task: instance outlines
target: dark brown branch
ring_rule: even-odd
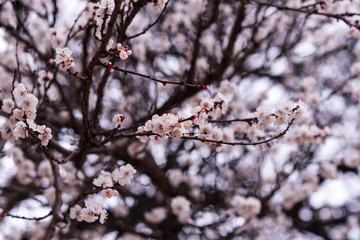
[[[178,85],[182,86],[191,87],[198,89],[207,89],[208,87],[208,85],[198,84],[190,84],[186,83],[183,81],[169,81],[156,78],[150,75],[146,75],[135,71],[125,69],[117,67],[118,66],[112,66],[112,67],[114,70],[122,72],[126,74],[130,74],[140,76],[151,80],[157,82],[164,84],[162,85],[171,84]],[[103,66],[108,67],[106,64],[100,64]]]
[[[183,136],[180,138],[186,139],[199,141],[203,142],[207,142],[219,144],[232,145],[232,146],[239,145],[260,145],[272,141],[281,137],[285,135],[290,128],[290,127],[293,123],[295,119],[292,119],[288,124],[288,125],[285,130],[274,136],[265,140],[260,141],[256,142],[228,142],[220,140],[203,139],[201,138],[190,136]]]
[[[168,0],[165,4],[160,14],[156,20],[152,23],[150,24],[141,32],[128,37],[126,37],[126,39],[130,39],[135,38],[146,33],[148,30],[158,23],[161,18],[165,12],[166,9],[170,1],[171,0]]]
[[[258,122],[258,119],[256,118],[235,118],[237,119],[223,120],[208,120],[208,122],[215,123],[227,123],[231,124],[233,122],[246,122],[250,124]]]
[[[59,9],[58,10],[57,0],[52,0],[53,6],[54,7],[53,12],[53,21],[50,26],[50,27],[54,27],[55,25],[56,24],[58,11]]]
[[[68,44],[71,38],[74,37],[74,33],[72,36],[71,34],[76,24],[80,18],[81,16],[85,11],[85,9],[83,9],[79,14],[74,21],[74,23],[73,24],[69,30],[67,37],[66,36],[66,41],[64,46],[66,47]],[[75,32],[75,33],[76,34],[78,31]]]
[[[89,63],[85,71],[86,79],[83,85],[82,109],[84,131],[84,135],[85,139],[89,144],[91,141],[90,125],[89,112],[89,104],[90,90],[93,80],[92,78],[94,69],[103,53],[105,52],[107,44],[112,36],[115,24],[118,16],[120,12],[120,6],[122,2],[121,0],[116,0],[114,10],[109,21],[107,31],[102,40],[102,42],[95,54]]]
[[[234,23],[232,29],[227,46],[223,52],[223,56],[221,61],[217,65],[214,71],[209,74],[203,79],[204,83],[209,84],[220,81],[223,75],[231,62],[233,54],[234,45],[237,37],[242,31],[242,23],[245,18],[245,12],[246,8],[243,3],[239,3],[237,10],[236,18]],[[154,112],[140,119],[138,122],[144,122],[152,116],[156,114],[161,115],[166,112],[175,106],[180,104],[187,99],[192,96],[199,92],[201,89],[191,88],[193,89],[185,89],[177,91],[159,108]]]
[[[288,124],[285,130],[282,131],[278,134],[270,138],[261,141],[255,142],[228,142],[221,140],[215,140],[203,138],[201,138],[194,136],[183,136],[180,138],[185,139],[206,142],[217,144],[222,144],[235,146],[236,145],[257,145],[264,144],[279,138],[283,136],[287,133],[290,128],[290,126],[294,123],[295,119],[292,119]],[[114,134],[114,132],[109,136],[104,139],[98,146],[98,147],[102,146],[111,141],[122,138],[130,138],[144,136],[157,136],[161,137],[157,134],[150,131],[145,132],[125,133]],[[250,119],[239,119],[242,121],[252,121],[253,119],[248,118]]]
[[[53,238],[56,229],[56,225],[59,221],[63,221],[62,217],[60,216],[60,212],[62,204],[62,193],[63,191],[62,186],[62,182],[61,177],[59,172],[59,168],[58,164],[53,161],[50,161],[51,165],[51,167],[54,177],[55,197],[55,202],[53,208],[53,217],[50,224],[49,225],[46,232],[46,237],[45,235],[44,240],[49,240]]]
[[[53,211],[50,211],[49,213],[44,216],[40,217],[28,217],[15,215],[8,213],[0,213],[0,220],[1,218],[2,217],[10,217],[19,219],[30,220],[39,221],[45,219],[50,216],[52,215]]]
[[[350,21],[346,19],[346,17],[359,16],[360,14],[358,13],[349,13],[335,14],[323,12],[319,12],[315,9],[316,10],[307,10],[303,8],[294,8],[281,5],[279,5],[272,3],[255,0],[250,0],[248,1],[256,3],[262,6],[274,7],[280,10],[290,11],[302,13],[313,15],[317,15],[326,17],[331,18],[342,21],[348,25],[352,27],[354,27],[360,30],[360,25],[351,23]]]

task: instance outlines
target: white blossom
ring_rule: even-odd
[[[38,137],[41,141],[41,143],[43,146],[47,146],[49,141],[52,139],[52,130],[48,127],[46,127],[44,131],[44,132],[39,134]]]
[[[9,119],[5,121],[5,122],[1,127],[1,138],[7,140],[16,140],[17,138],[16,136],[15,138],[14,132],[15,124],[12,124],[10,120]]]
[[[28,136],[28,132],[26,128],[26,124],[24,122],[20,121],[16,123],[16,126],[14,130],[14,135],[18,138],[24,138]]]
[[[124,118],[125,118],[123,114],[117,114],[113,116],[112,121],[112,122],[117,124],[119,125],[123,122]]]
[[[27,95],[28,91],[26,87],[23,83],[19,83],[15,88],[13,91],[13,95],[17,104],[20,105],[21,105],[22,99]]]
[[[124,60],[128,58],[128,54],[125,52],[127,51],[121,50],[119,54],[119,55],[121,59],[121,60],[125,61]]]
[[[102,193],[100,193],[103,198],[107,198],[116,197],[118,195],[118,191],[113,189],[105,189],[100,192]]]
[[[117,44],[117,49],[119,52],[119,57],[122,58],[120,59],[124,61],[126,59],[131,55],[132,55],[132,51],[126,47],[125,47],[120,43]]]
[[[68,70],[70,68],[75,66],[75,63],[72,57],[71,56],[72,52],[69,48],[65,47],[66,48],[58,48],[56,49],[56,53],[57,53],[55,62],[60,65],[61,69],[64,71]]]
[[[167,211],[166,208],[162,207],[156,207],[158,208],[154,208],[149,212],[145,212],[144,215],[145,220],[150,223],[157,224],[161,222],[165,219],[167,215]]]
[[[100,11],[100,14],[111,14],[115,6],[114,0],[101,0],[100,4],[98,5],[103,12]],[[99,11],[97,11],[97,14],[99,14]]]
[[[37,111],[36,108],[33,108],[25,112],[27,120],[29,119],[31,120],[35,120]]]
[[[182,174],[183,174],[181,170],[179,169],[169,169],[167,173],[170,183],[173,187],[178,187],[179,185],[182,181]]]
[[[223,133],[220,128],[214,127],[211,132],[210,137],[212,139],[217,141],[221,141],[223,136]]]
[[[25,115],[24,111],[18,108],[15,108],[13,111],[13,115],[17,120],[22,121],[24,120],[24,115]]]
[[[11,113],[12,109],[15,107],[15,103],[12,99],[8,98],[6,99],[4,99],[2,103],[2,110],[7,113]]]
[[[85,204],[86,208],[90,209],[93,213],[97,214],[101,214],[100,213],[102,209],[101,204],[93,200],[89,199],[87,200],[85,200]]]
[[[177,197],[171,199],[171,203],[170,204],[172,213],[177,216],[179,221],[182,223],[183,223],[187,222],[191,215],[192,211],[190,207],[190,201],[185,198],[186,197],[181,196],[177,196]]]
[[[25,112],[29,111],[33,111],[36,110],[36,107],[38,103],[38,99],[35,95],[31,94],[26,94],[22,99],[21,104],[20,102],[20,106]]]
[[[91,223],[91,222],[95,222],[98,218],[98,216],[96,216],[92,210],[88,208],[83,208],[80,210],[81,218],[85,221]]]
[[[206,98],[202,99],[202,100],[200,104],[200,106],[209,111],[214,107],[214,103],[211,99],[207,98]]]
[[[129,164],[124,165],[126,166],[122,166],[118,169],[115,169],[112,173],[112,177],[114,181],[119,183],[122,187],[123,186],[127,184],[130,184],[131,180],[136,172],[136,170]]]
[[[111,177],[111,173],[106,171],[102,170],[99,176],[93,180],[93,184],[98,187],[108,188],[113,186],[113,182]]]
[[[71,219],[75,219],[75,217],[77,221],[81,222],[83,220],[83,216],[81,212],[82,208],[77,203],[74,207],[70,208],[70,217]]]
[[[104,224],[108,217],[108,214],[106,210],[104,209],[102,209],[100,213],[99,220],[100,223],[103,224]]]
[[[231,205],[235,208],[234,209],[237,214],[246,218],[250,218],[255,216],[260,213],[261,208],[261,204],[259,200],[253,197],[244,198],[244,197],[237,195],[233,197],[231,201]]]

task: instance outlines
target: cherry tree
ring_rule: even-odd
[[[1,128],[0,238],[11,239],[360,239],[359,217],[360,181],[359,123],[360,75],[360,2],[348,0],[223,0],[103,0],[99,1],[31,0],[0,0],[0,124]]]

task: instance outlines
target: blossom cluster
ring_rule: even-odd
[[[117,46],[116,47],[119,52],[119,57],[124,61],[126,59],[131,55],[132,55],[132,51],[127,47],[122,46],[122,44],[121,43],[117,43]]]
[[[102,170],[100,175],[96,178],[93,180],[93,184],[98,187],[107,188],[112,187],[114,186],[114,182],[119,184],[122,186],[127,185],[125,184],[130,184],[131,180],[136,172],[136,170],[129,164],[125,164],[127,165],[122,166],[119,168],[117,168],[110,173],[110,172]]]
[[[73,51],[66,47],[64,48],[58,48],[56,49],[56,53],[57,53],[55,62],[60,65],[60,66],[63,71],[66,71],[72,67],[76,66],[75,65],[75,63],[72,57],[71,56],[72,52]]]
[[[181,137],[184,131],[188,129],[190,127],[189,122],[192,123],[189,121],[185,121],[181,122],[179,117],[173,114],[165,114],[161,116],[160,116],[156,114],[152,118],[152,119],[147,121],[143,127],[142,126],[138,128],[138,132],[144,132],[142,133],[151,132],[157,135],[153,138],[156,140],[159,140],[159,138],[163,138],[168,136],[171,137]],[[143,142],[147,141],[147,136],[143,136],[139,138]]]
[[[256,126],[262,128],[268,125],[272,124],[277,125],[281,125],[287,123],[293,119],[301,119],[306,116],[307,112],[306,111],[307,107],[305,103],[301,101],[294,103],[289,101],[279,105],[276,109],[274,109],[267,107],[259,106],[256,111],[251,117],[256,117]]]
[[[32,131],[37,135],[43,146],[46,146],[52,138],[52,130],[44,125],[36,125],[34,121],[36,117],[36,113],[37,111],[36,107],[39,101],[37,97],[28,91],[26,87],[23,83],[19,83],[12,92],[14,100],[9,98],[3,100],[2,110],[7,113],[13,113],[6,122],[2,126],[1,135],[3,139],[8,140],[17,140],[20,138],[24,138],[28,136],[28,130]]]
[[[257,199],[253,197],[244,198],[244,197],[237,195],[233,197],[231,201],[231,204],[234,208],[235,213],[246,218],[250,218],[255,216],[260,213],[261,207],[261,202]]]
[[[118,54],[119,58],[123,61],[129,57],[131,54],[132,56],[132,52],[128,47],[124,47],[121,43],[117,43],[116,50],[112,48],[114,40],[110,39],[106,47],[106,50],[114,52],[113,54]],[[107,67],[107,71],[109,72],[113,72],[114,70],[112,66],[113,63],[110,61],[106,61],[105,63]],[[115,52],[118,51],[119,53]]]
[[[192,111],[193,115],[186,118],[182,118],[176,115],[169,113],[164,114],[161,116],[155,115],[142,126],[138,127],[138,133],[145,134],[139,137],[141,142],[145,142],[148,138],[147,133],[155,134],[149,138],[157,140],[169,137],[181,138],[186,134],[193,134],[198,138],[204,140],[207,145],[215,144],[217,153],[223,150],[222,141],[226,142],[230,142],[234,141],[235,132],[245,133],[249,139],[254,139],[258,136],[266,135],[262,131],[268,126],[279,126],[290,122],[294,120],[299,121],[307,115],[307,105],[301,101],[295,102],[286,102],[274,108],[259,106],[254,113],[248,115],[247,127],[243,128],[239,126],[234,128],[227,127],[223,128],[216,126],[216,122],[210,120],[219,118],[227,112],[229,102],[233,95],[228,91],[224,91],[224,94],[220,92],[216,94],[213,98],[202,98],[200,105],[194,107]],[[217,141],[218,143],[205,141],[207,140]]]
[[[92,181],[95,186],[103,188],[99,194],[104,198],[110,198],[115,197],[119,194],[118,191],[112,188],[117,183],[123,186],[130,183],[131,180],[136,171],[130,164],[128,164],[115,169],[112,173],[102,170],[99,176]],[[106,210],[102,208],[100,204],[95,201],[91,200],[85,200],[85,208],[83,208],[78,204],[70,209],[70,218],[75,219],[79,221],[93,222],[99,219],[100,223],[104,223],[107,218],[107,214]]]
[[[154,115],[151,120],[148,120],[145,125],[138,128],[138,132],[141,133],[151,132],[156,135],[153,139],[158,140],[161,138],[172,137],[179,138],[189,131],[191,127],[196,127],[200,129],[198,133],[200,138],[206,139],[219,140],[219,141],[223,140],[223,135],[220,129],[212,126],[212,124],[208,122],[209,116],[213,117],[218,116],[225,113],[227,109],[227,105],[229,100],[230,99],[223,94],[218,92],[213,99],[207,98],[203,98],[199,106],[194,107],[193,111],[193,115],[185,119],[178,116],[170,113],[164,114],[162,116]],[[147,136],[143,136],[139,138],[143,142],[147,141]]]
[[[80,222],[85,221],[90,223],[95,221],[99,219],[100,223],[104,224],[106,220],[108,215],[106,210],[102,208],[101,204],[100,204],[93,200],[85,200],[85,207],[83,208],[79,205],[77,204],[73,207],[70,210],[70,217],[71,219],[75,219]]]
[[[102,1],[98,3],[95,8],[97,9],[95,13],[96,28],[96,32],[95,34],[97,38],[101,39],[103,34],[106,29],[108,23],[110,19],[110,16],[114,9],[115,5],[114,0],[100,0]]]

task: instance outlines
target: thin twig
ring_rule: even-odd
[[[69,30],[66,40],[65,45],[64,44],[65,48],[68,44],[68,43],[73,36],[74,38],[74,35],[71,35],[72,32],[76,24],[81,16],[85,11],[85,9],[83,9],[79,14],[74,21],[74,22]]]
[[[129,37],[126,38],[129,39],[135,38],[146,33],[149,29],[159,22],[159,21],[164,13],[170,1],[171,0],[168,0],[165,4],[160,14],[156,20],[152,23],[147,26],[142,32],[135,34]]]
[[[49,240],[53,238],[56,228],[56,226],[58,222],[63,220],[61,216],[60,218],[60,214],[62,203],[62,191],[63,193],[62,185],[63,187],[62,182],[59,170],[59,168],[58,164],[50,160],[52,172],[54,177],[55,198],[55,200],[53,208],[53,217],[48,227],[47,228],[46,235],[43,240]]]
[[[0,217],[10,217],[19,219],[30,220],[39,221],[44,219],[52,215],[53,211],[50,211],[49,213],[44,216],[40,217],[28,217],[15,215],[8,213],[2,213],[1,212]]]
[[[200,84],[190,84],[186,83],[183,81],[169,81],[153,77],[153,76],[140,73],[139,73],[135,71],[125,69],[117,67],[118,66],[112,66],[111,68],[115,69],[114,70],[122,72],[126,74],[130,74],[140,76],[151,80],[157,82],[164,84],[162,85],[170,84],[179,85],[189,87],[193,87],[199,89],[204,88],[202,89],[207,89],[208,87],[208,85]],[[108,67],[106,64],[100,64],[103,66]]]
[[[255,0],[250,0],[248,1],[256,3],[262,6],[274,7],[278,9],[279,10],[284,10],[297,12],[314,15],[318,15],[336,19],[336,20],[340,20],[352,27],[354,27],[360,30],[360,25],[351,23],[350,21],[345,18],[346,17],[359,16],[360,14],[358,13],[349,13],[335,14],[323,12],[318,12],[316,9],[311,11],[301,8],[294,8],[281,5],[279,5],[272,3]]]
[[[182,136],[181,138],[185,139],[201,141],[202,142],[207,142],[219,144],[232,145],[232,146],[239,145],[258,145],[270,142],[271,141],[279,138],[285,135],[293,123],[295,119],[292,119],[288,124],[287,128],[278,134],[268,139],[256,142],[227,142],[222,140],[218,140],[204,139],[196,137],[188,136]]]
[[[221,120],[208,120],[208,122],[215,123],[227,123],[231,124],[233,122],[245,122],[249,123],[249,124],[258,122],[258,119],[256,118],[235,118],[237,119]]]
[[[180,138],[185,139],[206,142],[217,144],[222,144],[235,146],[236,145],[258,145],[270,142],[271,141],[279,138],[283,136],[287,133],[290,128],[290,126],[294,123],[295,119],[292,119],[288,124],[285,130],[282,131],[278,134],[270,138],[261,141],[255,142],[229,142],[221,140],[215,140],[203,138],[201,138],[194,136],[183,136]],[[129,138],[145,136],[157,136],[161,137],[160,135],[155,133],[151,131],[147,131],[145,132],[125,133],[113,134],[104,139],[97,147],[103,146],[105,144],[111,141],[121,138]]]
[[[93,72],[95,67],[98,63],[100,58],[106,50],[107,45],[112,36],[115,24],[118,16],[120,12],[120,8],[122,1],[117,0],[109,22],[108,25],[107,31],[102,40],[102,42],[93,57],[89,63],[85,72],[86,78],[83,84],[82,109],[84,132],[85,141],[90,144],[91,140],[90,125],[91,125],[89,117],[89,104],[90,92],[91,86],[93,82]]]

